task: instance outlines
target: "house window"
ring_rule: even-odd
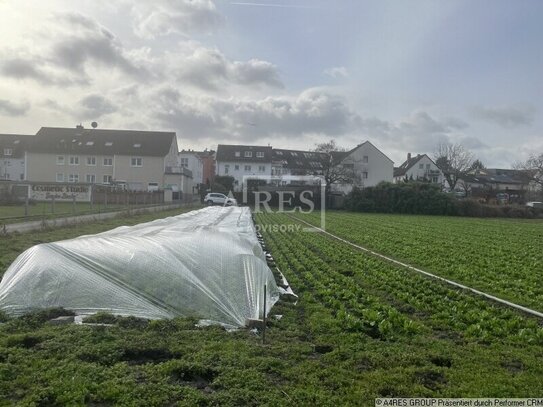
[[[108,184],[112,183],[112,176],[110,175],[104,175],[103,178],[103,182],[104,184]]]
[[[65,161],[65,157],[63,156],[57,156],[56,164],[59,165],[64,165]]]
[[[142,161],[143,161],[142,157],[131,157],[131,166],[134,167],[142,167]]]
[[[419,164],[419,169],[424,169],[424,164]]]
[[[256,157],[259,158],[263,158],[264,156],[264,152],[256,152]]]
[[[229,165],[225,165],[224,168],[224,173],[227,174],[229,173]]]
[[[69,174],[68,181],[71,183],[75,183],[79,182],[79,175],[77,174]]]
[[[20,174],[20,180],[24,180],[24,174]]]
[[[432,179],[432,183],[438,183],[438,178],[437,176],[433,176]]]
[[[431,166],[430,164],[426,164],[426,169],[429,170]]]
[[[235,152],[235,157],[240,157],[240,152],[238,151]]]
[[[113,158],[109,157],[105,157],[107,158],[103,158],[103,166],[112,166],[113,164]]]
[[[181,167],[188,167],[188,158],[181,158],[180,163],[181,161]]]
[[[96,166],[96,157],[87,157],[87,164],[85,165],[90,166]]]
[[[362,172],[362,177],[363,179],[367,179],[368,177],[368,172]]]
[[[251,171],[251,165],[245,165],[244,168],[245,171],[247,172]]]
[[[261,165],[258,167],[259,171],[260,172],[265,172],[265,166]]]
[[[70,155],[69,160],[70,165],[79,165],[79,157],[77,156],[71,156]]]
[[[245,151],[244,153],[244,157],[249,158],[253,157],[252,156],[252,151]]]
[[[4,155],[7,156],[11,156],[13,154],[13,150],[9,148],[5,148],[4,151]]]
[[[56,182],[64,182],[64,174],[62,173],[57,173],[56,176]]]
[[[87,174],[86,177],[86,182],[89,183],[95,183],[96,181],[96,176],[93,174]]]
[[[368,156],[363,156],[363,161],[362,159],[363,163],[368,163]]]
[[[235,170],[238,171],[239,169],[239,165],[235,165]]]

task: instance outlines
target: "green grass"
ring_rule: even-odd
[[[300,297],[297,305],[280,301],[271,311],[266,345],[262,345],[258,336],[247,330],[227,333],[219,327],[197,328],[194,320],[179,318],[169,321],[148,321],[99,315],[94,322],[109,322],[113,326],[51,326],[46,321],[58,314],[51,311],[34,314],[0,324],[0,405],[82,405],[161,406],[165,405],[278,406],[343,406],[353,405],[374,406],[374,397],[393,396],[445,397],[536,397],[543,394],[543,331],[541,322],[446,286],[362,253],[320,234],[297,231],[264,233],[267,246],[271,249],[279,267]],[[17,236],[0,241],[2,252],[8,247],[15,253],[34,243],[96,232],[118,224],[103,224],[40,233],[32,236]],[[260,224],[300,225],[284,215],[258,215]],[[144,221],[143,217],[133,217],[130,222]],[[273,318],[277,314],[284,315],[280,320]]]
[[[445,277],[511,301],[543,311],[543,220],[489,219],[408,215],[367,214],[345,212],[326,212],[326,230],[334,234],[381,253],[406,262],[438,275]],[[318,226],[321,219],[316,214],[304,215],[296,214]]]
[[[22,222],[36,220],[40,220],[44,218],[49,219],[69,216],[109,212],[121,210],[129,208],[125,205],[115,204],[110,204],[106,206],[102,204],[98,204],[92,205],[87,202],[76,202],[75,206],[69,202],[56,202],[54,206],[54,213],[52,204],[49,202],[37,202],[28,206],[28,213],[25,217],[25,208],[24,204],[14,205],[0,205],[0,224]],[[142,207],[145,205],[131,205],[130,208]]]

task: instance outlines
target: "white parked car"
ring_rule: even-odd
[[[543,202],[528,202],[527,201],[526,206],[534,208],[542,208],[543,210]]]
[[[204,197],[204,202],[208,205],[214,205],[233,206],[237,206],[237,202],[236,199],[227,197],[226,195],[219,193],[209,193]]]

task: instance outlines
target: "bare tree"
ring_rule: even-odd
[[[334,139],[328,142],[317,144],[314,151],[323,154],[323,159],[321,160],[322,168],[322,175],[326,184],[325,189],[326,197],[328,201],[331,192],[332,184],[353,184],[357,178],[355,173],[354,168],[342,164],[346,149],[338,146]]]
[[[543,152],[538,155],[532,155],[528,160],[524,162],[520,162],[513,164],[513,168],[521,171],[525,178],[527,182],[531,182],[539,187],[539,189],[543,189]]]
[[[442,171],[451,191],[455,189],[457,183],[471,168],[473,161],[473,155],[470,151],[466,149],[460,144],[441,143],[437,147],[434,156],[436,164]]]

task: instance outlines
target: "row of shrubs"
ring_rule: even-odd
[[[469,199],[458,199],[441,191],[439,186],[428,183],[411,182],[398,184],[386,183],[381,183],[374,187],[369,187],[362,189],[355,188],[347,197],[345,201],[345,209],[353,211],[366,212],[416,214],[481,217],[539,218],[543,218],[543,210],[539,209],[516,205],[505,205],[499,206],[483,204],[475,200]]]

